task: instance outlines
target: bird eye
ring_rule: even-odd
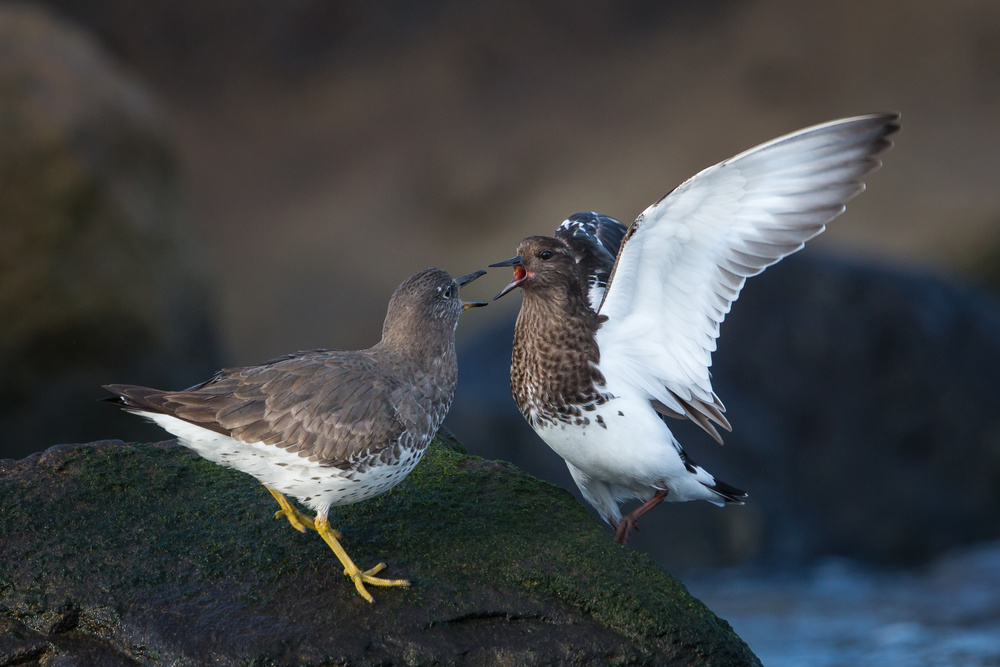
[[[543,260],[547,260],[551,259],[554,254],[552,250],[547,249],[542,251],[538,254],[538,257]]]
[[[445,299],[452,299],[455,295],[455,290],[454,286],[450,286],[443,292],[442,297]]]

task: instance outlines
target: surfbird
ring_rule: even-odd
[[[353,563],[339,542],[340,534],[329,526],[328,511],[331,506],[352,504],[377,496],[399,483],[414,469],[445,417],[455,393],[457,378],[455,332],[462,311],[485,303],[466,303],[459,298],[459,288],[486,273],[482,270],[455,279],[440,269],[426,269],[405,280],[391,296],[379,343],[361,351],[313,350],[286,355],[257,366],[224,369],[207,381],[178,392],[117,384],[104,387],[117,396],[107,400],[154,422],[176,436],[180,442],[212,462],[246,472],[261,481],[281,506],[275,518],[285,517],[297,531],[315,530],[335,553],[363,598],[374,601],[364,586],[408,586],[408,581],[375,577],[386,566],[382,563],[363,571]],[[311,519],[288,501],[286,495],[294,497],[316,513]]]
[[[511,391],[521,413],[539,436],[564,459],[583,496],[615,530],[615,540],[624,545],[640,517],[663,501],[705,500],[718,505],[743,502],[747,494],[715,478],[686,454],[666,423],[669,418],[689,418],[721,444],[718,426],[731,431],[722,402],[713,390],[709,371],[721,324],[747,279],[796,251],[845,209],[845,203],[864,189],[863,178],[881,165],[877,156],[892,145],[887,137],[898,129],[898,114],[888,112],[832,121],[774,139],[700,172],[642,212],[628,229],[615,219],[594,213],[576,214],[561,224],[553,237],[533,236],[521,240],[514,258],[490,266],[513,266],[514,277],[496,299],[520,286],[524,299],[516,322],[511,369]],[[620,504],[635,498],[642,503],[623,518]]]

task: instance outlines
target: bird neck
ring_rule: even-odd
[[[455,327],[448,328],[443,322],[435,319],[402,318],[398,319],[387,317],[383,329],[382,338],[375,348],[398,357],[405,358],[419,367],[429,369],[438,366],[443,362],[455,359]]]
[[[524,299],[519,316],[527,314],[527,318],[547,322],[549,325],[576,328],[582,327],[592,331],[596,330],[596,316],[591,309],[585,291],[578,280],[568,280],[542,287],[535,287],[524,290]]]

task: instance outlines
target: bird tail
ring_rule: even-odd
[[[748,494],[741,490],[717,479],[706,470],[695,463],[675,440],[674,444],[680,457],[686,468],[694,477],[694,479],[714,495],[707,497],[701,494],[695,496],[719,506],[730,503],[743,505]]]
[[[748,494],[741,490],[716,479],[713,484],[702,483],[709,489],[718,495],[726,503],[733,503],[743,505]]]

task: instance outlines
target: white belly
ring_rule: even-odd
[[[669,491],[666,500],[670,502],[683,502],[700,499],[719,504],[719,497],[706,486],[714,483],[714,478],[705,470],[696,466],[691,471],[686,467],[670,430],[645,399],[631,399],[617,397],[584,414],[590,421],[584,426],[557,423],[553,426],[535,427],[536,431],[549,446],[587,478],[590,489],[583,492],[590,495],[592,503],[604,507],[605,516],[613,516],[611,497],[622,500],[629,494],[642,500],[648,499],[656,489]],[[596,496],[601,484],[605,485],[606,502],[601,502]],[[573,475],[579,486],[582,482]]]
[[[296,454],[275,446],[237,441],[230,437],[167,415],[150,413],[140,413],[177,437],[185,445],[212,462],[250,474],[271,488],[298,499],[321,516],[325,516],[330,506],[353,504],[376,496],[395,486],[409,474],[422,457],[424,450],[405,449],[397,463],[369,466],[365,472],[346,471],[330,466],[322,466]]]
[[[638,402],[623,398],[614,398],[582,415],[590,422],[583,425],[557,423],[534,428],[540,437],[560,456],[595,480],[630,488],[657,486],[672,478],[683,476],[687,472],[673,443],[673,435],[647,402]]]

